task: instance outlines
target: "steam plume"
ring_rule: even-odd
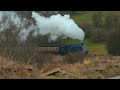
[[[53,41],[58,40],[56,39],[62,36],[69,37],[69,38],[83,40],[85,36],[85,35],[84,31],[80,28],[78,26],[71,18],[70,20],[70,15],[66,15],[62,16],[60,14],[49,16],[51,17],[47,18],[38,14],[39,13],[33,12],[32,11],[32,16],[31,16],[34,20],[35,18],[36,23],[28,26],[27,28],[26,26],[29,21],[29,20],[24,18],[20,18],[15,11],[0,11],[0,31],[3,31],[6,24],[6,27],[11,27],[7,24],[9,24],[9,21],[13,23],[17,28],[21,28],[21,30],[19,34],[19,35],[21,39],[22,40],[26,40],[29,34],[33,29],[34,31],[33,36],[37,36],[38,34],[45,35],[49,34],[50,35],[49,40],[49,41]],[[6,22],[4,22],[4,18],[6,18]]]

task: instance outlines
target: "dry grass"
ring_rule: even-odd
[[[62,56],[61,58],[60,55],[57,55],[57,58],[56,55],[48,53],[49,52],[40,52],[38,47],[3,47],[5,48],[1,47],[0,50],[0,56],[5,57],[9,57],[11,60],[22,61],[26,63],[31,63],[29,64],[38,63],[40,65],[46,64],[49,63],[55,63],[59,61],[59,63],[63,62]]]
[[[0,57],[0,79],[29,79],[34,78],[32,79],[37,78],[41,78],[39,76],[40,70],[37,69],[35,65],[29,65],[22,63],[24,62],[13,61],[8,58],[6,58]]]
[[[54,63],[50,64],[50,63],[42,65],[44,66],[40,68],[38,68],[36,64],[34,64],[30,65],[23,62],[17,61],[13,61],[8,58],[0,57],[0,78],[3,79],[100,79],[109,78],[115,76],[120,75],[120,56],[116,57],[112,56],[99,56],[95,58],[89,57],[85,58],[84,62],[83,64],[77,63],[72,64],[60,63]],[[55,62],[59,62],[59,59],[62,63],[62,57],[58,55],[59,56],[52,56],[56,58],[51,59],[55,61]]]
[[[90,57],[85,59],[83,64],[78,63],[72,64],[53,64],[55,65],[51,64],[46,65],[43,67],[43,71],[51,73],[51,75],[46,75],[45,73],[46,77],[44,78],[60,79],[102,79],[111,77],[115,76],[120,75],[120,57],[118,56],[119,57],[107,56],[98,56],[100,57],[92,58]],[[53,71],[57,72],[56,71],[56,68],[59,68],[60,70],[61,71],[56,73],[58,74],[54,74]],[[66,72],[63,74],[59,72],[64,71]]]

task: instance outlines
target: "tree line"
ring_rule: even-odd
[[[114,12],[116,11],[111,12],[107,12],[107,14],[104,13],[106,12],[99,12],[101,11],[97,12],[92,16],[92,23],[90,22],[86,22],[82,27],[86,33],[86,37],[88,38],[92,38],[92,41],[95,42],[105,42],[107,47],[108,53],[114,55],[120,55],[120,12]]]

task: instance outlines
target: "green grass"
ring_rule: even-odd
[[[76,23],[77,25],[78,23],[78,27],[79,26],[87,22],[92,22],[92,17],[95,13],[97,11],[88,11],[87,13],[80,15],[72,15],[71,17]],[[108,15],[112,14],[116,14],[116,15],[120,16],[120,11],[102,11],[103,18],[104,18]],[[104,21],[104,20],[103,19],[103,21]]]
[[[93,40],[89,39],[85,39],[84,44],[85,42],[85,44],[88,48],[89,49],[89,53],[93,53],[91,52],[96,51],[98,55],[102,55],[107,54],[107,51],[105,43],[103,42],[95,43],[91,41]]]
[[[89,49],[89,53],[93,53],[91,52],[96,51],[98,55],[102,55],[107,54],[107,51],[105,43],[103,42],[95,43],[91,41],[93,40],[89,39],[85,39],[84,44],[85,42],[85,44],[88,48]]]
[[[90,39],[85,39],[84,42],[87,47],[89,50],[89,54],[90,54],[94,51],[96,51],[98,55],[103,55],[107,54],[107,51],[106,46],[104,42],[96,43],[92,42],[92,40]],[[67,44],[80,44],[80,41],[79,40],[69,39],[67,40],[65,40],[64,43]]]
[[[104,45],[100,45],[102,44],[96,46],[92,45],[94,46],[88,46],[89,51],[90,55],[93,51],[96,51],[98,55],[103,55],[107,54],[106,46]]]
[[[75,15],[70,17],[79,25],[77,26],[79,26],[85,23],[86,22],[91,22],[92,21],[92,17],[94,13],[92,11],[91,13],[87,13],[82,15]]]

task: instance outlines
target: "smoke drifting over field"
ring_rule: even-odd
[[[50,35],[49,40],[49,41],[53,41],[58,40],[56,39],[62,36],[64,36],[75,39],[83,40],[85,35],[84,31],[80,28],[75,23],[72,19],[71,20],[69,15],[60,16],[62,15],[59,14],[50,16],[49,19],[47,16],[47,18],[35,12],[32,12],[32,14],[31,18],[32,18],[36,21],[35,25],[34,23],[28,26],[27,27],[27,22],[28,24],[29,20],[25,18],[20,18],[17,14],[16,12],[12,11],[0,11],[0,31],[1,31],[5,30],[6,26],[7,28],[11,27],[9,26],[9,22],[12,22],[17,28],[21,28],[21,30],[19,34],[19,35],[21,39],[22,40],[26,40],[29,34],[33,29],[34,31],[33,36],[37,36],[39,34],[44,35],[48,35],[48,34]]]

